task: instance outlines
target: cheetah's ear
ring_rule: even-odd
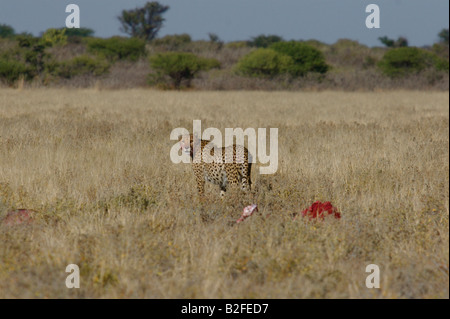
[[[188,135],[180,133],[179,132],[180,135],[178,137],[178,141],[181,141],[187,137]]]
[[[191,138],[191,142],[196,142],[200,141],[200,138],[197,136],[193,134],[191,134],[190,137]]]

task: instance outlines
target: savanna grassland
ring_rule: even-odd
[[[113,91],[94,89],[0,89],[0,219],[11,209],[26,208],[38,211],[34,223],[12,226],[0,225],[0,298],[449,298],[449,92],[390,91],[384,92],[214,92],[168,92],[139,89]],[[258,163],[252,170],[253,189],[248,195],[232,189],[221,201],[217,186],[207,185],[205,201],[199,201],[190,164],[173,164],[168,155],[175,142],[168,137],[175,127],[184,127],[191,131],[193,119],[202,119],[202,128],[215,127],[223,132],[226,127],[279,128],[279,166],[275,175],[259,175]],[[316,200],[332,202],[341,212],[342,219],[327,218],[321,223],[292,217]],[[68,289],[65,285],[67,264],[78,264],[81,274],[80,289]],[[367,264],[378,264],[381,273],[380,290],[365,287]],[[243,207],[256,202],[260,211],[242,223],[236,224]]]

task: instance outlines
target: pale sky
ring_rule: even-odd
[[[377,37],[386,36],[395,39],[400,36],[406,37],[411,45],[419,46],[430,45],[438,41],[438,31],[449,27],[449,0],[276,0],[161,0],[160,3],[171,6],[165,15],[166,21],[159,35],[189,33],[194,40],[208,39],[208,32],[216,33],[223,41],[246,40],[261,34],[273,34],[281,36],[285,39],[305,40],[314,39],[331,44],[342,38],[348,38],[370,46],[382,46]],[[123,9],[133,9],[146,3],[148,0],[0,0],[0,24],[10,24],[18,33],[26,31],[37,35],[48,28],[65,26],[65,20],[68,14],[64,10],[69,3],[77,4],[80,8],[81,27],[87,27],[94,30],[96,36],[103,37],[122,35],[117,17]],[[365,21],[368,14],[365,10],[366,6],[373,3],[380,7],[380,29],[366,29]]]

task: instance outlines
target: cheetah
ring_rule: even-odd
[[[220,186],[220,196],[224,197],[228,184],[238,186],[240,182],[242,190],[247,191],[251,190],[251,163],[249,159],[248,149],[241,145],[232,145],[227,147],[217,148],[207,140],[200,140],[192,134],[179,137],[181,150],[186,153],[190,154],[192,165],[197,184],[197,188],[200,196],[204,196],[204,186],[206,181]],[[210,163],[205,162],[201,155],[208,151],[212,158]],[[233,155],[233,161],[229,163],[225,163],[226,154],[231,155],[231,151]],[[220,151],[215,154],[215,150]]]

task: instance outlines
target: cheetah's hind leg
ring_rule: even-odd
[[[239,171],[240,178],[242,185],[242,190],[247,191],[251,191],[251,162],[249,162],[247,166],[246,164],[241,165],[241,167]]]

